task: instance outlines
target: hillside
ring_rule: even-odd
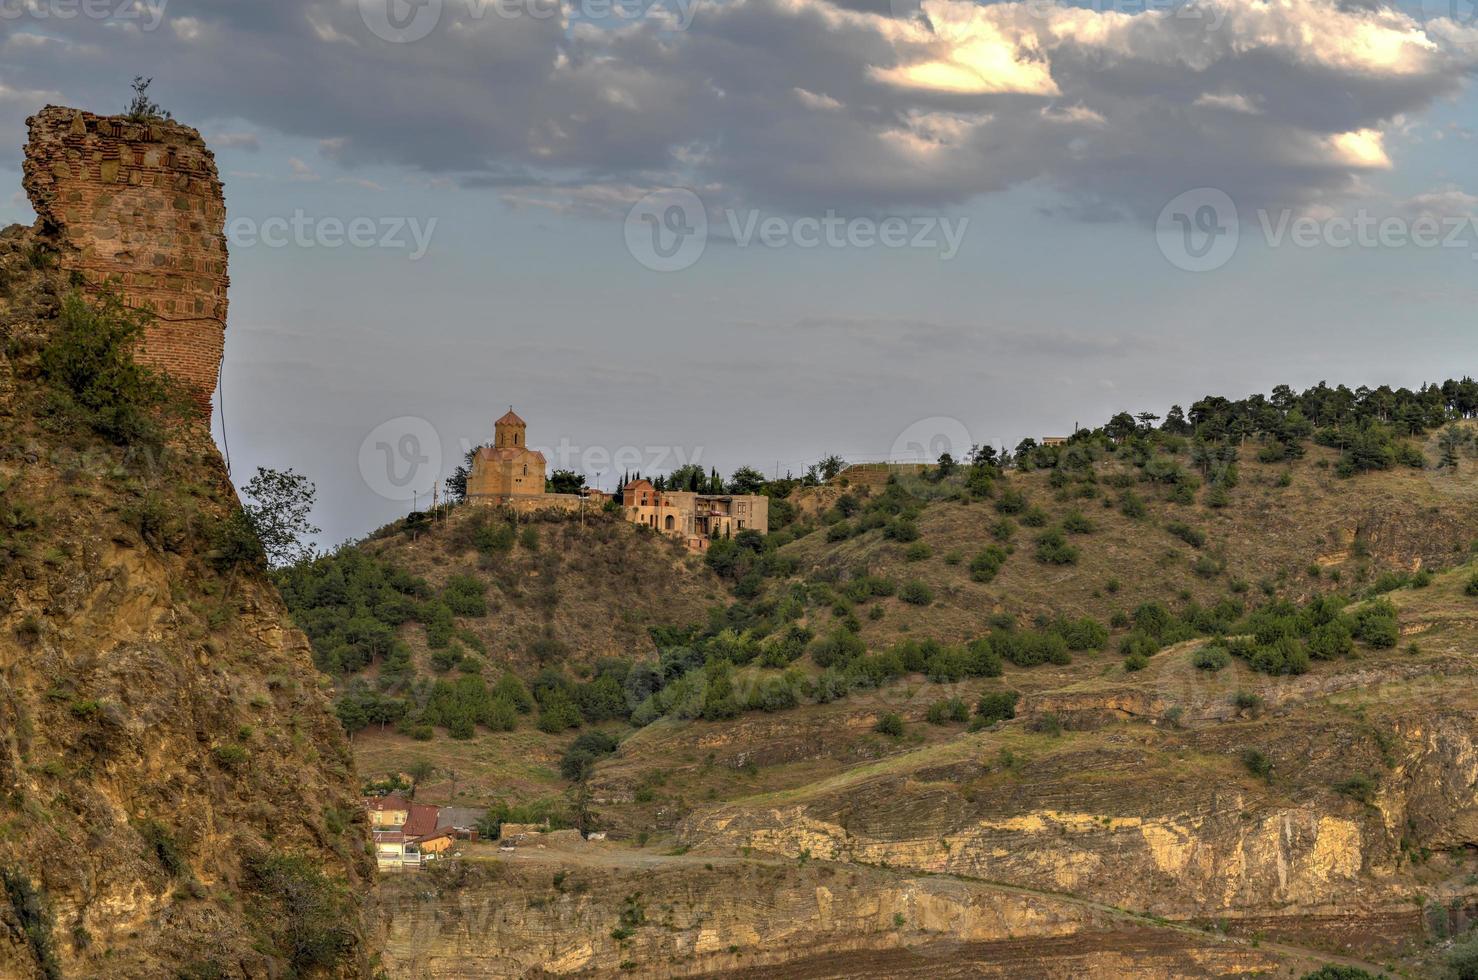
[[[14,226],[0,233],[0,632],[0,976],[23,978],[88,977],[130,978],[367,975],[372,958],[360,909],[374,871],[349,747],[317,682],[305,638],[290,626],[284,606],[241,528],[235,493],[196,410],[131,361],[139,325],[121,307],[70,293],[74,280],[58,271],[54,241]]]
[[[384,778],[432,762],[425,798],[488,806],[503,818],[603,829],[612,843],[563,845],[548,858],[555,887],[530,868],[508,869],[538,915],[503,915],[477,948],[451,956],[412,937],[429,922],[451,923],[492,884],[472,871],[450,872],[433,895],[394,888],[383,918],[389,962],[421,974],[458,977],[470,963],[659,975],[772,971],[775,976],[825,975],[844,961],[853,975],[934,974],[938,942],[973,965],[960,975],[1143,977],[1310,971],[1325,962],[1432,977],[1478,911],[1478,726],[1473,698],[1478,471],[1467,452],[1439,467],[1465,422],[1406,444],[1404,464],[1349,473],[1346,451],[1310,442],[1275,463],[1255,440],[1230,464],[1202,471],[1173,439],[1151,452],[1101,445],[1085,466],[946,467],[787,489],[797,520],[769,535],[716,543],[701,564],[632,528],[563,532],[561,553],[595,548],[582,567],[599,569],[610,539],[693,593],[692,614],[663,624],[662,606],[642,606],[645,631],[616,659],[593,660],[570,649],[535,663],[512,642],[474,666],[486,676],[490,719],[451,739],[425,686],[406,685],[402,735],[370,725],[354,741],[363,772]],[[499,563],[455,542],[489,516],[457,512],[412,548],[402,527],[355,548],[448,588],[425,554],[461,553],[455,574],[476,579],[524,637],[549,625],[515,587],[542,552],[509,547]],[[626,925],[637,867],[667,875],[688,900],[662,905],[664,934]],[[613,621],[627,598],[580,577],[581,560],[566,556],[557,582],[610,605],[590,613]],[[847,881],[827,916],[797,905],[812,873]],[[835,932],[782,935],[770,910],[779,906]],[[523,861],[480,846],[463,849],[470,866]],[[435,676],[418,622],[399,634]],[[697,613],[714,595],[714,574],[730,590],[721,615]],[[698,896],[712,888],[747,897],[732,908]],[[1041,918],[1020,918],[1020,896],[1034,896]],[[565,949],[557,962],[525,930]]]
[[[564,787],[556,774],[565,721],[546,734],[511,710],[505,718],[489,715],[491,696],[514,685],[511,708],[527,708],[541,671],[566,678],[587,719],[598,722],[625,714],[624,696],[615,689],[616,708],[601,678],[638,660],[656,659],[653,631],[701,629],[729,602],[726,588],[703,564],[674,542],[594,509],[584,516],[549,513],[516,519],[492,508],[461,506],[389,525],[353,547],[278,574],[278,583],[315,646],[315,660],[335,678],[340,707],[352,732],[362,772],[389,777],[435,757],[441,782],[457,773],[459,791],[469,799],[561,792]]]

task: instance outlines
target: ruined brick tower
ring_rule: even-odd
[[[79,276],[85,288],[93,292],[110,282],[126,304],[152,313],[138,357],[140,362],[162,370],[184,385],[208,421],[224,344],[228,286],[224,196],[213,157],[196,130],[171,121],[136,122],[122,116],[103,116],[50,105],[29,119],[23,183],[45,232],[55,237],[63,270]]]

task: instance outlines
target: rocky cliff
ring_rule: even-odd
[[[62,175],[109,170],[68,136],[54,162],[58,198],[37,200],[38,214],[68,210],[64,229],[51,221],[0,233],[0,769],[0,977],[254,977],[300,975],[366,975],[372,967],[359,910],[372,873],[351,755],[312,668],[309,649],[241,535],[235,494],[198,410],[168,420],[152,417],[168,407],[125,405],[117,394],[141,385],[99,340],[129,312],[79,299],[74,229],[93,221]],[[187,240],[150,225],[152,258],[166,290],[172,270],[195,261]],[[147,184],[183,161],[165,135],[142,150]],[[74,113],[76,140],[91,140],[104,121]],[[174,311],[223,317],[224,297],[218,305]],[[103,363],[115,388],[93,384]],[[118,174],[136,172],[126,153]],[[177,191],[186,204],[195,184]]]
[[[780,862],[725,853],[680,855],[634,854],[566,837],[499,860],[491,857],[389,881],[382,888],[381,918],[387,967],[392,975],[443,980],[532,975],[665,977],[672,976],[821,977],[1091,977],[1152,979],[1191,976],[1237,976],[1309,965],[1310,956],[1281,948],[1257,948],[1196,930],[1171,927],[1102,906],[948,877],[911,874],[821,861]]]

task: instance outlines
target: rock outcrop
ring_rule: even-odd
[[[360,909],[374,873],[352,757],[314,669],[307,640],[294,628],[265,569],[240,543],[239,505],[220,456],[197,425],[185,436],[139,443],[100,428],[46,366],[48,356],[82,357],[58,342],[71,289],[122,271],[125,299],[180,318],[149,334],[139,358],[167,367],[208,397],[224,319],[224,249],[216,247],[220,199],[212,163],[192,131],[170,124],[137,126],[52,107],[33,120],[26,179],[42,219],[36,231],[13,227],[0,234],[0,640],[0,975],[6,978],[364,976],[373,968]],[[169,359],[182,347],[190,354],[180,368]]]
[[[185,386],[207,419],[224,347],[228,285],[224,195],[213,158],[197,131],[169,120],[103,116],[50,105],[28,120],[30,136],[25,155],[24,184],[45,233],[53,237],[62,270],[79,278],[89,290],[108,288],[118,292],[126,304],[152,313],[138,357],[140,362],[166,371]]]

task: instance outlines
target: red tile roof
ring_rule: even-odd
[[[370,798],[365,801],[367,809],[374,812],[408,810],[411,805],[408,800],[395,794],[391,794],[380,798]]]
[[[496,421],[494,425],[501,425],[510,424],[527,427],[525,421],[516,414],[511,409]]]
[[[439,809],[436,805],[411,803],[408,818],[402,829],[407,838],[420,838],[434,833],[437,828]]]

